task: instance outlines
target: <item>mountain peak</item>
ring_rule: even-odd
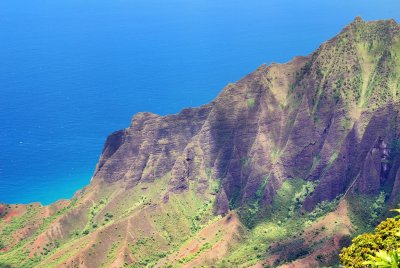
[[[361,16],[356,16],[352,23],[364,23],[365,22],[362,18]]]

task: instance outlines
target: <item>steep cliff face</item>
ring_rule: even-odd
[[[140,113],[134,116],[130,126],[109,136],[90,185],[81,191],[69,202],[61,202],[49,207],[23,207],[23,212],[12,206],[0,206],[2,240],[0,252],[0,264],[16,266],[22,258],[25,266],[56,267],[138,267],[175,265],[189,268],[198,265],[227,267],[269,264],[275,266],[288,261],[299,267],[324,265],[336,262],[335,255],[349,235],[372,224],[364,217],[373,202],[376,208],[397,205],[400,188],[399,96],[400,90],[400,26],[393,20],[369,22],[357,19],[307,57],[297,57],[287,63],[262,66],[236,83],[227,85],[215,100],[203,107],[186,109],[175,115],[161,116],[149,113]],[[334,218],[335,224],[327,223]]]
[[[204,177],[205,170],[210,170],[213,176],[222,182],[221,194],[234,204],[240,206],[253,196],[265,177],[269,178],[263,194],[265,204],[271,201],[274,193],[286,179],[295,178],[319,181],[314,196],[305,202],[308,209],[312,209],[316,203],[343,194],[355,177],[359,176],[356,186],[362,193],[375,193],[390,177],[390,145],[397,136],[397,122],[399,83],[400,47],[399,26],[393,21],[365,23],[358,18],[336,37],[323,44],[317,51],[308,57],[298,57],[286,64],[275,64],[261,67],[235,84],[229,84],[213,102],[200,108],[183,110],[180,114],[162,117],[146,113],[135,116],[129,129],[110,136],[94,179],[110,182],[123,181],[128,185],[134,185],[139,181],[150,181],[172,172],[169,184],[172,190],[183,190],[188,188],[188,181]],[[115,139],[122,140],[116,145]]]

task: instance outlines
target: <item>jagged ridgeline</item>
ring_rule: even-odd
[[[39,205],[0,205],[0,267],[269,267],[290,265],[296,267],[334,266],[338,264],[340,248],[348,244],[353,235],[372,229],[386,207],[397,206],[400,192],[400,131],[399,126],[400,94],[400,26],[393,20],[366,22],[358,17],[334,38],[324,43],[308,57],[297,57],[287,63],[262,66],[236,83],[227,85],[214,101],[198,108],[185,109],[177,115],[160,116],[149,113],[140,113],[134,116],[130,127],[109,135],[91,183],[68,201],[60,201],[46,207]]]

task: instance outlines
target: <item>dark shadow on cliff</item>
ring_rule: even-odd
[[[234,140],[235,134],[234,123],[229,120],[229,116],[224,108],[216,104],[213,113],[213,117],[210,121],[211,146],[210,151],[211,153],[209,166],[213,167],[214,175],[217,179],[221,181],[221,191],[225,192],[228,200],[221,201],[216,205],[219,207],[224,207],[225,213],[227,212],[226,209],[231,205],[226,202],[233,203],[239,198],[241,189],[240,178],[228,179],[227,180],[229,168],[234,154]],[[219,194],[224,194],[220,192]]]

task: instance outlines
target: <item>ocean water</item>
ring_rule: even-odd
[[[400,19],[400,0],[335,0],[327,1],[305,0],[300,1],[286,0],[168,0],[0,0],[0,202],[15,203],[41,202],[46,205],[60,198],[70,198],[76,190],[88,184],[102,149],[106,137],[113,131],[127,127],[133,114],[140,111],[149,111],[163,115],[177,112],[185,107],[197,106],[211,101],[225,85],[235,81],[264,63],[286,62],[296,55],[307,55],[317,48],[320,43],[333,36],[358,15],[367,20],[391,18]]]

